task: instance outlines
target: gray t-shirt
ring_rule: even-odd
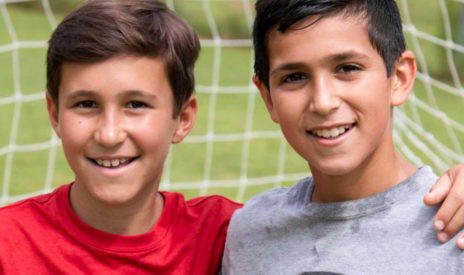
[[[307,178],[300,181],[293,187],[270,190],[249,200],[243,208],[234,213],[228,231],[222,269],[222,274],[406,274],[464,274],[462,253],[452,240],[444,244],[439,243],[436,238],[436,232],[433,228],[433,219],[438,207],[428,207],[423,204],[423,196],[435,182],[437,178],[430,167],[422,167],[411,177],[384,192],[358,200],[335,203],[314,203],[310,201],[312,191],[314,187],[312,178]]]

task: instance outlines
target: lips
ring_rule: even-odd
[[[130,163],[134,160],[136,159],[136,157],[130,158],[125,157],[123,158],[111,158],[113,159],[105,158],[97,158],[95,159],[89,158],[93,163],[99,166],[107,168],[115,168],[126,165]]]
[[[321,138],[330,139],[334,139],[342,135],[353,128],[355,125],[355,123],[351,124],[349,124],[333,127],[328,128],[324,128],[309,130],[308,133],[316,137]]]

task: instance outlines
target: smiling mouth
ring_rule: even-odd
[[[330,128],[320,129],[316,129],[308,131],[307,132],[307,133],[318,138],[331,139],[335,139],[349,131],[357,124],[355,123],[352,124],[344,125],[336,127]]]
[[[134,157],[132,158],[125,158],[105,159],[96,159],[88,158],[91,162],[98,166],[108,168],[116,168],[128,165],[129,164],[138,158],[139,157]]]

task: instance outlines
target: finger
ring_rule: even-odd
[[[464,204],[464,197],[461,195],[464,195],[464,191],[461,191],[457,186],[453,186],[453,187],[438,211],[435,217],[434,226],[437,231],[442,231],[449,226],[448,223],[453,219],[459,219],[464,220],[464,216],[456,216],[456,215],[460,209]]]
[[[456,243],[458,247],[458,248],[463,249],[464,249],[464,233],[462,234],[457,238]]]
[[[441,176],[430,190],[424,197],[424,203],[427,205],[434,205],[439,203],[443,201],[450,191],[452,186],[451,180],[447,170],[447,172]]]
[[[464,205],[461,205],[451,219],[446,225],[446,226],[443,231],[438,232],[437,238],[438,236],[439,241],[444,242],[445,242],[452,238],[464,225]]]
[[[424,197],[424,202],[430,205],[441,201],[445,197],[446,197],[444,202],[437,213],[434,222],[435,229],[439,231],[443,230],[447,224],[464,202],[464,165],[460,164],[461,165],[455,165],[448,170],[443,174],[432,188],[432,193]],[[444,196],[445,193],[448,197]]]

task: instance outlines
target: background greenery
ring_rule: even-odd
[[[287,145],[284,169],[280,172],[278,167],[281,138],[251,139],[246,178],[255,178],[277,175],[281,173],[290,174],[309,173],[306,165]],[[41,190],[44,186],[49,155],[49,150],[14,153],[8,196],[12,196]],[[47,41],[53,28],[48,21],[40,1],[0,4],[10,16],[18,41]],[[207,144],[202,142],[186,142],[173,147],[170,163],[169,182],[173,184],[180,182],[200,182],[205,179],[204,167]],[[214,134],[244,133],[245,129],[245,118],[250,96],[245,93],[217,95],[215,109]],[[225,87],[250,86],[252,53],[250,47],[223,47],[221,54],[221,65],[219,73],[219,85]],[[242,1],[214,1],[209,4],[222,39],[250,39],[250,27],[245,18],[245,8]],[[52,135],[45,108],[45,100],[22,103],[19,128],[16,144],[23,145],[48,141]],[[241,174],[243,141],[214,141],[210,180],[222,180],[239,181]],[[17,52],[19,59],[21,92],[27,95],[43,91],[45,86],[45,48],[20,48]],[[438,0],[429,0],[425,6],[423,0],[407,0],[408,6],[413,21],[417,29],[445,39],[445,27]],[[445,49],[419,38],[426,61],[428,72],[432,77],[454,86],[448,66]],[[174,0],[174,9],[192,24],[202,39],[211,39],[212,35],[201,1]],[[464,96],[453,96],[434,88],[438,106],[451,118],[464,125]],[[14,95],[13,51],[0,52],[0,99]],[[197,85],[210,87],[212,83],[214,56],[214,47],[203,46],[196,68]],[[199,107],[199,116],[191,136],[206,136],[212,94],[198,91]],[[9,144],[14,108],[13,104],[0,105],[0,149]],[[252,131],[279,131],[270,120],[261,101],[257,96],[253,113]],[[463,4],[452,0],[446,1],[454,39],[464,44],[464,28],[458,23]],[[438,140],[446,144],[452,144],[441,120],[419,111],[425,129],[432,133]],[[72,181],[73,177],[59,148],[53,178],[53,187]],[[82,2],[81,0],[50,0],[51,8],[59,22],[68,12]],[[294,182],[279,182],[245,188],[244,200],[261,191],[280,185],[289,185]],[[225,184],[223,187],[209,188],[207,194],[221,194],[235,199],[239,188]],[[4,20],[0,19],[0,47],[13,42]],[[429,104],[432,99],[427,95],[424,81],[418,80],[415,87],[415,95]],[[453,55],[462,83],[464,83],[464,54],[454,50]],[[190,197],[200,195],[200,189],[186,186],[178,190]],[[0,189],[4,175],[6,155],[0,155]],[[456,132],[461,148],[464,148],[464,134]],[[416,152],[427,163],[431,163],[430,159],[420,152]],[[406,105],[403,110],[411,115],[410,106]],[[407,34],[408,44],[413,45],[412,37]],[[426,71],[419,63],[419,71]]]

